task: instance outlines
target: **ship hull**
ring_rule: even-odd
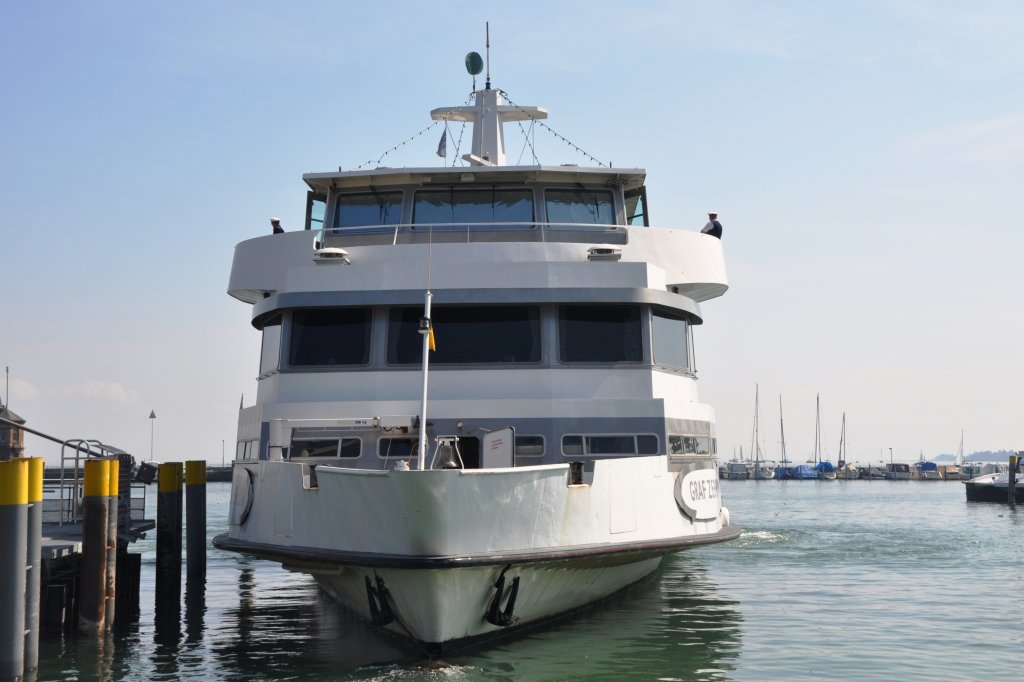
[[[604,598],[652,574],[666,554],[692,547],[730,540],[740,535],[718,500],[714,469],[669,472],[666,456],[597,461],[589,483],[568,484],[568,467],[558,465],[478,471],[361,471],[318,467],[314,484],[299,465],[266,462],[261,466],[237,467],[233,487],[231,531],[214,539],[215,546],[276,561],[290,569],[310,574],[330,597],[374,624],[435,650],[504,633],[570,612]]]

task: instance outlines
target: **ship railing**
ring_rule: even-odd
[[[628,240],[628,227],[623,225],[578,223],[522,222],[450,222],[446,223],[422,223],[325,228],[316,232],[314,239],[314,249],[352,245],[389,244],[396,245],[432,242],[439,243],[505,242],[546,242],[627,244]]]

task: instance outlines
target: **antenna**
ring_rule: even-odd
[[[486,90],[491,90],[491,81],[489,65],[489,49],[490,45],[489,40],[489,22],[485,22],[486,38],[486,65],[487,69],[485,85]]]

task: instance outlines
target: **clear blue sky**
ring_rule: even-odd
[[[223,440],[230,458],[240,397],[254,398],[259,344],[247,307],[225,294],[234,243],[266,232],[271,214],[296,229],[304,216],[302,172],[355,167],[430,125],[429,109],[463,103],[472,87],[461,63],[466,51],[484,51],[484,21],[491,22],[493,82],[519,104],[548,106],[550,126],[602,161],[647,168],[652,220],[660,226],[699,229],[709,208],[720,212],[731,288],[724,298],[706,303],[696,343],[701,396],[717,408],[721,453],[750,448],[755,383],[760,384],[763,445],[771,456],[778,452],[778,395],[784,397],[788,454],[797,460],[812,452],[815,394],[821,392],[825,444],[834,455],[845,410],[851,460],[916,459],[954,451],[964,429],[967,451],[1024,447],[1024,352],[1021,183],[1024,165],[1024,3],[1001,1],[576,2],[551,1],[518,3],[102,2],[4,3],[0,11],[0,209],[0,275],[4,286],[0,365],[11,367],[10,404],[33,427],[63,437],[96,438],[148,458],[153,427],[155,459],[220,458]],[[433,164],[438,127],[385,158],[388,166]],[[537,135],[541,163],[587,162],[569,147],[540,130]],[[30,453],[55,458],[57,448],[30,438]],[[508,131],[511,160],[522,152],[521,137]]]

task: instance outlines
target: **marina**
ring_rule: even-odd
[[[344,680],[358,682],[560,681],[1018,680],[1024,665],[1024,491],[1019,299],[1024,234],[1016,182],[1024,173],[1019,82],[1024,6],[997,0],[962,3],[589,3],[524,0],[518,4],[251,3],[9,5],[4,12],[8,106],[1,110],[4,308],[0,386],[0,682]]]

